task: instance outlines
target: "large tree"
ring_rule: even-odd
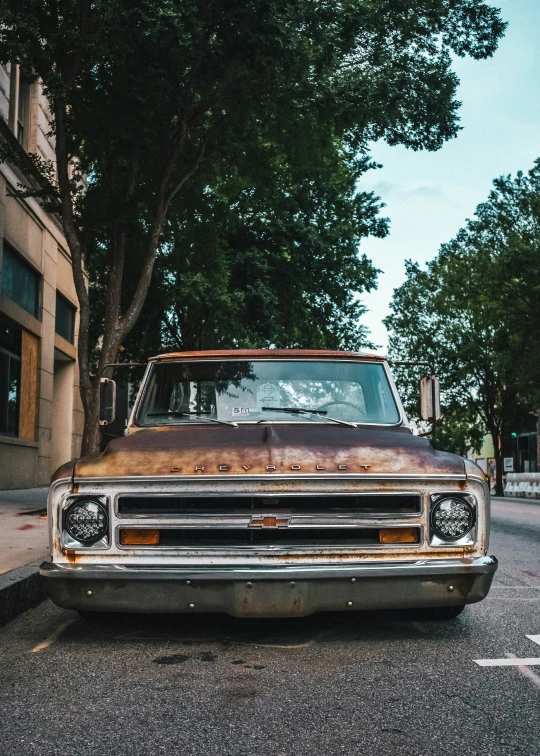
[[[125,343],[130,357],[152,353],[160,349],[186,349],[276,346],[281,347],[303,346],[358,349],[367,345],[367,333],[358,323],[364,308],[357,294],[375,287],[377,271],[366,257],[358,254],[359,241],[369,234],[383,236],[387,231],[386,219],[379,217],[379,204],[371,193],[356,191],[356,181],[370,165],[361,159],[352,171],[351,162],[337,147],[325,156],[316,156],[295,176],[281,160],[269,160],[263,173],[260,159],[257,163],[257,175],[252,175],[252,162],[221,165],[217,176],[207,183],[195,180],[189,198],[172,212],[140,322]]]
[[[504,29],[499,12],[480,0],[418,0],[413,7],[404,0],[300,0],[294,3],[279,0],[51,0],[1,0],[0,60],[18,62],[26,75],[40,77],[50,102],[57,152],[57,179],[36,159],[49,184],[48,199],[59,201],[63,227],[72,258],[74,280],[80,307],[79,354],[81,394],[85,412],[83,453],[96,451],[99,441],[97,418],[100,378],[135,325],[143,307],[171,204],[187,195],[190,179],[223,155],[235,160],[245,143],[253,142],[263,151],[268,143],[278,144],[288,164],[294,164],[338,141],[351,155],[365,150],[368,140],[381,138],[417,149],[436,149],[458,132],[457,80],[451,69],[451,53],[482,59],[492,54]],[[84,263],[91,267],[90,255],[96,255],[106,276],[94,290],[85,288]],[[90,306],[101,308],[102,333],[98,344],[90,341]]]

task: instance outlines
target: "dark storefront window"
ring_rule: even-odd
[[[56,310],[55,331],[58,334],[70,343],[74,343],[74,337],[75,309],[69,301],[57,292],[56,295]]]
[[[2,293],[34,317],[38,318],[39,306],[39,295],[40,277],[8,244],[4,242],[2,273]]]
[[[21,354],[21,328],[4,317],[0,315],[0,434],[18,436],[20,396]]]

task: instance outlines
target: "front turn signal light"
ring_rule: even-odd
[[[139,528],[125,528],[120,531],[120,541],[122,545],[158,545],[160,541],[160,533],[159,529]]]
[[[418,543],[418,532],[416,528],[384,528],[379,530],[379,542],[385,544],[410,543]]]

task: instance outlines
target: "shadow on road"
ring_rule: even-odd
[[[137,615],[133,614],[96,616],[91,619],[81,618],[64,633],[62,640],[69,643],[78,642],[86,644],[91,640],[106,637],[120,642],[147,641],[173,642],[187,647],[214,644],[225,646],[251,646],[275,648],[298,648],[311,646],[315,643],[345,643],[353,641],[370,641],[402,642],[409,639],[417,641],[421,636],[433,640],[440,638],[464,637],[468,635],[473,608],[454,620],[445,622],[417,620],[412,612],[385,611],[317,614],[302,618],[286,619],[241,619],[223,615]]]

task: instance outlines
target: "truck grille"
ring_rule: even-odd
[[[264,548],[305,548],[332,547],[336,548],[372,546],[381,544],[380,528],[346,527],[334,527],[329,528],[305,527],[295,527],[283,529],[273,528],[267,529],[204,527],[174,528],[163,528],[159,530],[159,547],[166,548],[178,547],[182,548],[199,549],[222,547],[231,548],[246,548],[260,546]],[[408,544],[420,542],[421,531],[419,527],[407,528]],[[135,531],[129,530],[130,535]]]
[[[118,515],[127,517],[148,516],[153,517],[177,515],[261,514],[269,513],[341,515],[346,514],[377,517],[409,515],[418,515],[421,511],[421,498],[419,494],[361,495],[337,494],[339,495],[296,495],[270,496],[266,495],[250,496],[166,496],[121,496],[118,500]]]

